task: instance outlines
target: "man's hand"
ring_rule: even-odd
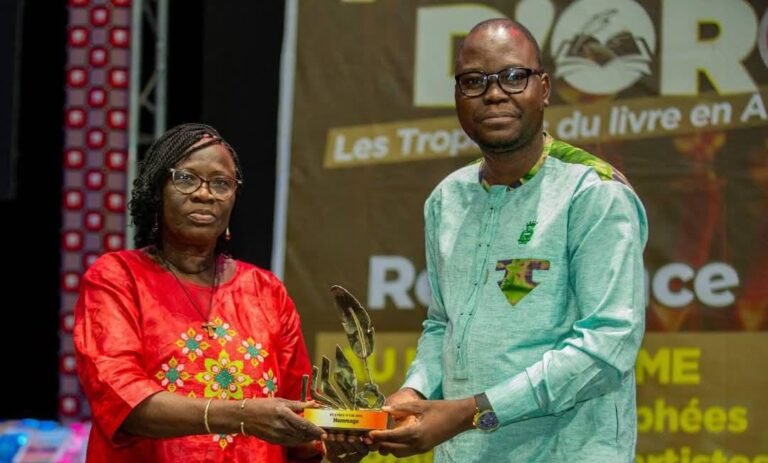
[[[340,433],[330,432],[324,441],[326,452],[325,458],[334,463],[357,463],[369,453],[369,446],[373,441],[367,436],[362,436],[354,434]]]
[[[379,452],[384,455],[391,454],[397,457],[403,457],[426,452],[441,443],[464,431],[472,429],[472,420],[476,408],[474,397],[465,399],[432,401],[426,400],[419,400],[404,402],[386,406],[383,409],[391,414],[397,425],[395,429],[380,431],[371,431],[370,435],[377,443]]]
[[[411,388],[403,388],[387,397],[385,401],[385,406],[393,406],[401,404],[425,399],[425,397],[417,391]],[[390,423],[392,428],[398,428],[402,426],[416,423],[417,417],[413,415],[402,414],[397,416],[390,414]]]

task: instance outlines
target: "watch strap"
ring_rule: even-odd
[[[491,410],[493,409],[488,399],[487,395],[483,392],[475,395],[474,398],[476,403],[476,407],[478,411]]]

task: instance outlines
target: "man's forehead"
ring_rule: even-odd
[[[513,24],[505,22],[498,22],[486,26],[480,29],[471,32],[465,39],[465,44],[470,45],[476,42],[481,42],[485,41],[494,42],[514,42],[527,41],[527,38],[523,32]]]
[[[498,24],[474,31],[466,37],[457,55],[456,66],[473,66],[475,61],[499,60],[510,61],[510,65],[515,64],[519,65],[522,58],[529,54],[533,50],[528,50],[530,44],[525,34],[513,26],[506,24]]]

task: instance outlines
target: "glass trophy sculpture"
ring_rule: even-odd
[[[313,366],[313,375],[310,387],[311,398],[318,404],[319,408],[308,408],[303,411],[305,419],[325,429],[340,432],[364,432],[370,430],[387,428],[388,414],[381,409],[385,399],[377,384],[373,382],[368,366],[367,360],[374,350],[374,330],[369,315],[357,299],[343,287],[335,285],[330,288],[335,301],[342,325],[352,351],[363,363],[368,381],[360,385],[352,367],[340,346],[336,346],[334,366],[326,356],[322,356],[322,367]],[[304,375],[303,394],[306,394],[308,375]]]

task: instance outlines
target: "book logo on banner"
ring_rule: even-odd
[[[554,30],[551,45],[551,53],[556,65],[555,78],[561,78],[578,90],[591,94],[609,94],[619,92],[632,86],[643,76],[651,75],[650,65],[656,40],[654,27],[644,8],[630,0],[586,0],[572,3],[562,14]]]

